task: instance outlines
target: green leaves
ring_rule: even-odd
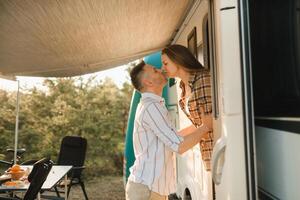
[[[48,79],[44,81],[44,85],[47,89],[43,91],[35,89],[23,90],[20,97],[20,102],[19,147],[25,147],[27,151],[24,159],[39,158],[50,155],[53,160],[55,160],[59,151],[61,139],[67,135],[78,135],[87,138],[88,142],[88,148],[86,160],[87,169],[92,166],[93,170],[85,170],[92,175],[98,175],[101,173],[122,173],[122,164],[120,161],[123,152],[125,132],[126,128],[131,96],[133,89],[129,83],[125,83],[120,90],[111,79],[107,79],[102,82],[96,82],[94,76],[86,80],[79,78],[70,78]],[[5,153],[6,148],[13,147],[14,143],[15,113],[15,102],[16,94],[0,90],[0,153]]]

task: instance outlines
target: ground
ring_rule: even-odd
[[[95,178],[92,180],[85,180],[86,188],[89,199],[90,200],[125,200],[124,186],[123,181],[123,177],[111,176],[102,176],[104,177],[99,177]],[[75,186],[74,189],[72,187],[69,200],[84,200],[84,196],[80,187],[81,186]]]
[[[124,188],[123,177],[113,176],[102,176],[104,177],[99,177],[89,181],[85,181],[86,183],[87,195],[88,193],[89,200],[125,200],[125,193]],[[70,195],[70,200],[84,200],[84,197],[81,189],[79,186],[75,186],[77,187],[72,188]],[[170,195],[168,200],[178,200],[175,195]]]
[[[103,177],[98,177],[91,180],[85,180],[84,182],[86,186],[86,190],[88,195],[89,200],[125,200],[125,193],[124,188],[123,177],[119,176],[101,176]],[[83,193],[80,186],[76,185],[78,186],[73,186],[71,190],[69,200],[85,200]],[[45,192],[44,195],[55,195],[55,193],[51,192]],[[173,197],[169,197],[169,200],[177,200],[177,198]]]

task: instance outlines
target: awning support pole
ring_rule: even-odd
[[[16,117],[15,132],[15,139],[14,154],[14,164],[16,164],[17,158],[17,154],[18,138],[18,133],[19,117],[19,93],[20,85],[19,80],[17,80],[18,86],[17,96],[16,103]]]

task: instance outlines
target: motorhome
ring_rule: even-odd
[[[300,111],[300,0],[294,0],[163,0],[85,1],[81,0],[75,1],[15,1],[5,0],[0,2],[0,76],[5,77],[18,75],[52,77],[73,76],[108,69],[143,57],[158,51],[170,44],[181,44],[187,46],[203,65],[210,70],[212,79],[213,109],[213,125],[215,140],[212,162],[212,172],[204,171],[198,144],[184,155],[176,156],[177,196],[184,200],[190,199],[199,200],[207,199],[228,200],[276,199],[289,200],[300,200],[300,190],[298,189],[300,158],[297,153],[300,149],[299,121]],[[189,121],[177,106],[179,91],[178,84],[168,84],[168,106],[174,123],[178,129],[190,125]]]
[[[299,60],[300,28],[299,1],[294,0],[286,1],[213,1],[195,1],[174,38],[171,44],[180,44],[188,47],[203,65],[210,70],[212,76],[213,94],[213,106],[215,145],[212,160],[212,172],[205,171],[201,158],[200,150],[198,145],[183,155],[177,155],[176,159],[177,167],[177,196],[183,199],[285,199],[295,200],[300,198],[300,194],[297,188],[297,181],[300,177],[299,167],[300,160],[297,154],[300,145],[299,124],[300,65]],[[180,92],[178,85],[169,84],[168,91],[168,99],[169,111],[177,128],[182,129],[191,123],[177,105]]]
[[[207,173],[203,168],[198,146],[182,156],[177,156],[177,194],[183,199],[278,199],[294,200],[300,199],[300,194],[298,187],[300,159],[297,153],[300,148],[299,124],[300,60],[299,46],[300,42],[300,18],[299,11],[300,1],[296,0],[280,1],[217,1],[196,1],[172,42],[190,47],[203,65],[210,69],[213,79],[213,96],[215,145],[212,162],[213,168],[212,173]],[[184,128],[189,122],[184,115],[176,106],[170,110],[177,117],[175,121],[178,128]],[[171,104],[176,105],[179,87],[173,86],[169,88]],[[211,182],[212,178],[214,182],[214,191]]]

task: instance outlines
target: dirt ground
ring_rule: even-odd
[[[89,181],[85,181],[87,193],[89,198],[89,200],[125,200],[125,194],[123,182],[123,177],[111,176],[103,176]],[[69,200],[84,200],[84,196],[80,187],[81,186],[75,186],[73,190],[73,187],[70,194]],[[179,199],[172,195],[167,199],[172,200],[177,200]]]
[[[103,176],[105,177],[99,177],[92,180],[86,180],[84,181],[86,186],[87,194],[89,198],[89,200],[125,200],[124,186],[123,183],[123,177],[122,177]],[[74,186],[71,190],[69,199],[72,200],[84,200],[84,196],[80,186]]]
[[[99,177],[92,179],[94,180],[86,180],[84,181],[86,188],[87,193],[89,200],[125,200],[125,194],[123,182],[123,177],[119,176],[101,176],[103,177]],[[80,186],[76,185],[77,186],[73,186],[70,193],[69,200],[85,200],[83,193]],[[45,192],[41,195],[48,195],[55,196],[55,192]],[[173,200],[178,199],[173,197],[169,197],[169,200]],[[43,199],[45,198],[40,198]]]
[[[89,200],[125,200],[125,194],[123,182],[123,177],[122,177],[103,176],[105,177],[100,177],[96,179],[88,181],[86,184],[87,193],[89,198]],[[77,186],[73,189],[73,187],[70,194],[70,200],[84,200],[84,196],[79,186]],[[172,195],[167,199],[172,200],[177,200],[179,199],[175,196]]]

